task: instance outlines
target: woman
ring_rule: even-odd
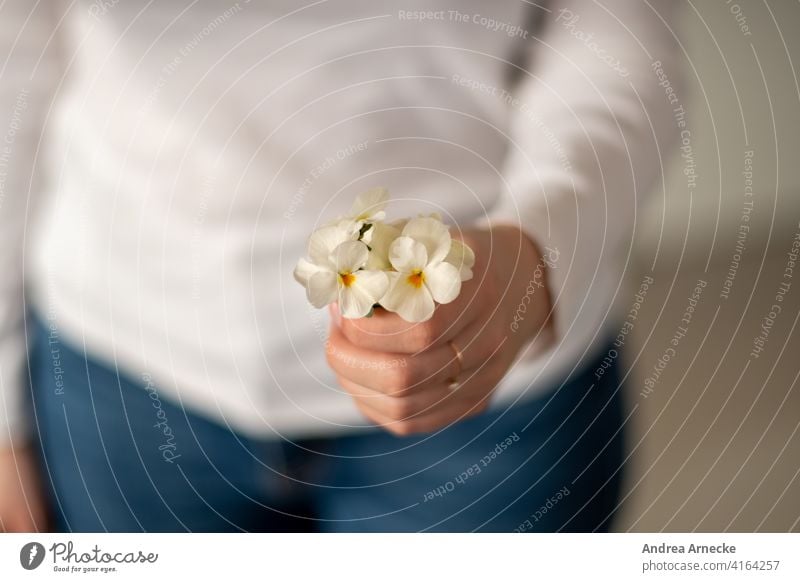
[[[10,0],[0,10],[5,146],[3,165],[0,313],[1,439],[0,521],[7,531],[43,529],[48,506],[57,529],[79,531],[538,531],[607,529],[616,508],[623,460],[621,398],[615,369],[596,374],[616,322],[610,311],[630,247],[638,197],[656,180],[675,127],[663,79],[674,84],[676,51],[671,31],[673,3],[517,2],[373,2],[239,2],[222,7],[208,1],[38,3]],[[290,274],[312,228],[346,211],[355,193],[386,185],[396,198],[389,211],[399,217],[438,211],[476,252],[475,275],[455,302],[439,307],[431,320],[411,326],[391,312],[353,321],[311,309]]]

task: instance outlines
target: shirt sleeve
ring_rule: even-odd
[[[26,348],[24,326],[24,243],[39,185],[34,168],[46,114],[53,97],[53,90],[60,78],[56,57],[57,49],[56,29],[60,2],[53,0],[34,2],[27,0],[7,0],[0,4],[0,447],[26,435],[30,427],[24,409],[26,385]]]
[[[673,34],[677,3],[672,0],[637,2],[622,0],[560,0],[547,4],[548,11],[542,10],[539,34],[528,36],[527,56],[519,70],[518,82],[507,98],[512,118],[509,134],[509,150],[503,170],[504,190],[487,217],[490,224],[515,224],[536,243],[547,259],[549,292],[553,303],[554,346],[578,335],[586,346],[604,323],[631,248],[640,196],[651,190],[662,170],[662,163],[677,134],[674,107],[669,91],[677,91],[679,48]],[[536,357],[536,349],[527,352]]]

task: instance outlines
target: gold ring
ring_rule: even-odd
[[[458,365],[458,370],[448,381],[448,388],[451,390],[455,390],[460,387],[460,382],[458,381],[458,377],[461,373],[463,369],[463,355],[460,349],[456,345],[453,341],[448,341],[448,344],[452,349],[455,355],[455,359]]]

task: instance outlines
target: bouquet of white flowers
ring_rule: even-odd
[[[475,258],[472,250],[464,243],[451,237],[449,230],[438,215],[423,216],[389,223],[385,222],[385,208],[388,202],[388,190],[377,187],[358,196],[349,215],[335,220],[312,233],[308,247],[308,258],[300,259],[294,273],[295,279],[305,287],[309,302],[319,309],[337,300],[342,317],[357,318],[371,315],[374,307],[378,306],[396,313],[409,322],[425,322],[433,315],[436,303],[445,304],[454,300],[460,292],[462,282],[471,278]]]

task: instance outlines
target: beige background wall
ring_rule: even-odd
[[[762,354],[752,359],[750,352],[785,274],[787,254],[800,222],[800,89],[794,68],[800,65],[800,2],[737,2],[751,35],[744,35],[733,13],[735,2],[715,1],[686,3],[685,28],[679,33],[689,60],[687,97],[682,99],[687,110],[699,185],[690,196],[681,159],[674,159],[667,172],[666,189],[653,195],[640,223],[636,262],[629,272],[629,291],[620,301],[628,303],[643,274],[650,273],[655,281],[625,356],[632,369],[627,386],[632,413],[630,446],[634,454],[625,489],[625,504],[617,529],[640,531],[800,531],[800,385],[800,338],[796,325],[800,307],[800,266],[796,272]],[[640,393],[680,321],[689,295],[698,278],[708,282],[688,332],[647,399]],[[719,294],[734,255],[744,200],[744,150],[753,149],[753,212],[740,266],[736,269],[729,300]]]
[[[742,205],[744,153],[748,148],[754,151],[754,185],[757,192],[753,218],[758,226],[751,230],[761,244],[769,237],[774,212],[774,229],[795,230],[800,212],[800,22],[800,8],[796,1],[738,2],[750,31],[749,37],[742,33],[730,9],[738,3],[721,0],[685,2],[684,27],[678,33],[687,57],[687,96],[680,99],[689,113],[691,140],[698,173],[698,185],[693,195],[688,195],[681,159],[672,159],[667,172],[666,192],[656,192],[646,210],[641,233],[642,257],[654,257],[664,214],[662,252],[679,255],[686,239],[687,260],[699,260],[704,268],[709,251],[713,251],[715,259],[727,262],[740,218]]]

